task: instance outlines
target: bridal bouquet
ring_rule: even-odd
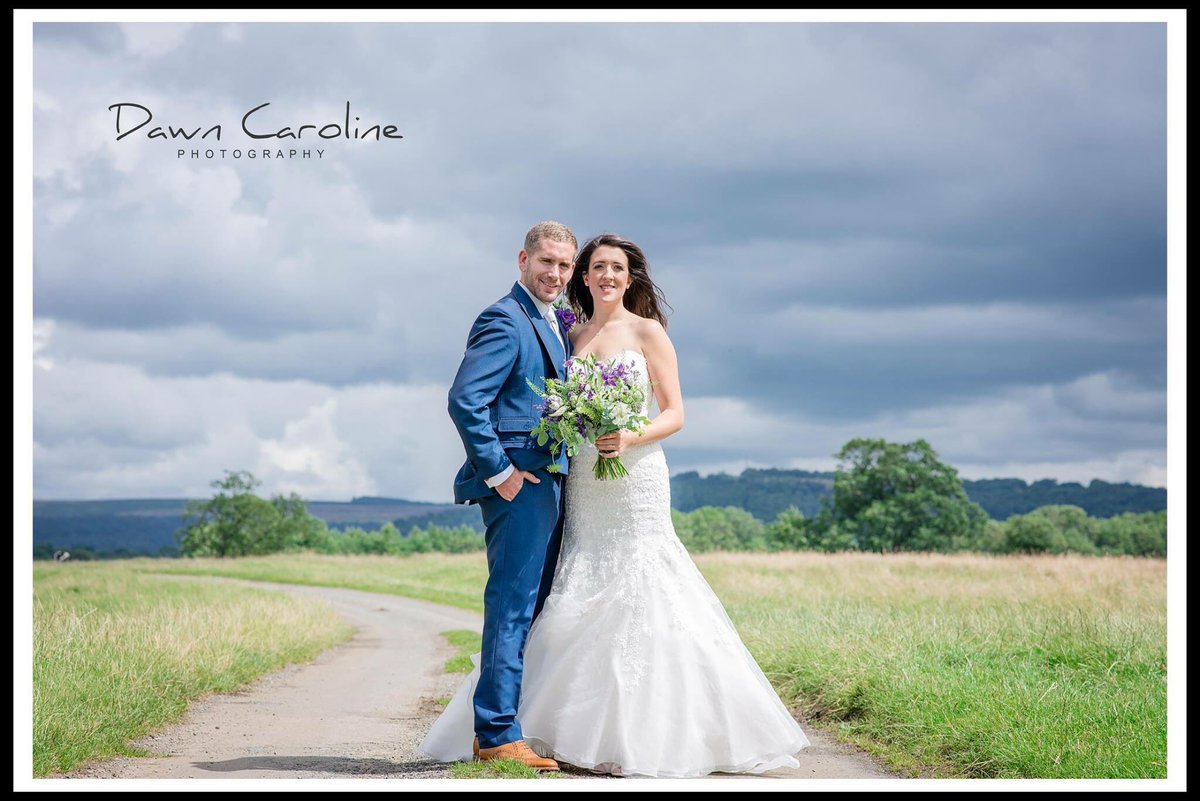
[[[528,384],[545,401],[542,406],[543,416],[531,433],[541,446],[551,441],[551,452],[556,458],[560,448],[565,447],[568,456],[574,456],[585,440],[594,444],[599,437],[621,430],[641,432],[650,419],[639,413],[645,400],[644,393],[636,367],[615,360],[597,365],[595,353],[568,361],[566,380],[546,378],[544,389]],[[595,478],[604,480],[622,477],[629,474],[619,458],[598,457],[595,467]],[[553,463],[547,470],[557,472],[559,467]]]

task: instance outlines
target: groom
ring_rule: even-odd
[[[465,354],[449,394],[449,413],[463,442],[468,458],[454,480],[455,503],[479,503],[483,517],[489,575],[484,594],[484,620],[479,680],[474,695],[476,754],[482,760],[513,758],[539,770],[558,770],[556,761],[539,757],[525,742],[516,716],[522,680],[524,648],[529,629],[549,592],[562,536],[562,483],[569,466],[564,448],[557,458],[561,473],[546,470],[554,461],[547,446],[539,447],[529,433],[540,419],[539,400],[526,380],[541,388],[546,377],[564,378],[565,362],[571,355],[571,342],[551,306],[571,278],[577,245],[573,232],[557,222],[542,222],[530,229],[518,257],[519,278],[509,293],[481,313],[470,330]]]

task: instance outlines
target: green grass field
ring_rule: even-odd
[[[841,736],[884,758],[890,767],[909,776],[1010,778],[1166,778],[1166,562],[1133,558],[824,554],[705,556],[697,560],[766,673],[785,698],[814,720],[830,724]]]
[[[189,701],[211,692],[228,692],[290,663],[306,661],[332,645],[349,639],[354,631],[325,603],[257,589],[160,578],[137,570],[137,561],[34,565],[33,719],[33,765],[35,777],[67,771],[88,760],[113,755],[139,755],[126,743],[182,716]]]
[[[1166,774],[1166,562],[1122,557],[713,553],[694,557],[780,696],[808,720],[876,754],[900,774],[932,777],[1053,778],[1164,778]],[[483,553],[407,557],[287,555],[229,560],[133,560],[117,563],[46,564],[35,567],[35,763],[42,774],[120,749],[138,726],[152,727],[179,713],[188,698],[248,679],[343,639],[346,633],[321,609],[257,591],[182,586],[148,575],[153,572],[193,573],[356,588],[425,599],[479,611],[486,569]],[[59,699],[69,688],[118,686],[123,702],[121,724],[78,713],[79,703]],[[275,604],[299,617],[281,624],[279,612],[264,613],[261,604]],[[199,670],[186,655],[202,649],[213,666]],[[245,642],[254,642],[259,652],[248,658]]]

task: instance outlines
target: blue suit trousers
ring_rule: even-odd
[[[532,472],[542,481],[536,484],[526,479],[519,493],[510,503],[496,493],[481,499],[489,575],[484,594],[484,618],[479,680],[474,694],[475,728],[481,748],[490,748],[524,738],[517,719],[523,671],[524,649],[529,630],[549,594],[561,544],[563,521],[563,475],[550,473],[543,468]]]

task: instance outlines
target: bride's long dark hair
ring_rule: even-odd
[[[574,308],[580,312],[583,320],[591,319],[594,311],[594,305],[590,291],[582,280],[590,267],[590,259],[597,248],[603,246],[619,247],[627,256],[629,267],[629,282],[623,297],[623,307],[640,316],[657,320],[666,328],[668,322],[661,306],[669,306],[661,290],[650,278],[648,262],[642,250],[634,243],[614,233],[602,233],[586,242],[576,257],[576,266],[566,292],[567,299]]]

